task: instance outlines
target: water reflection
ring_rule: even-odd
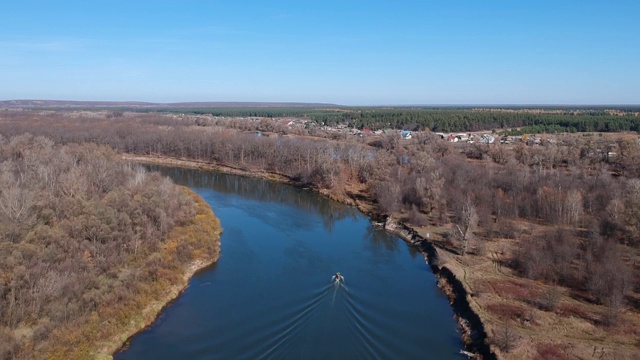
[[[158,172],[173,179],[176,183],[193,188],[205,187],[210,188],[222,194],[228,194],[259,202],[282,204],[293,207],[302,212],[320,216],[325,229],[331,232],[335,222],[348,218],[355,218],[361,214],[356,208],[342,204],[320,196],[307,189],[303,189],[262,179],[212,172],[205,172],[192,169],[185,169],[152,165],[146,165],[148,170]],[[282,223],[285,227],[292,227],[305,226],[304,217],[291,218],[286,220],[269,218],[270,213],[255,213],[254,215],[261,217],[276,224]]]
[[[368,227],[366,230],[365,238],[371,242],[374,248],[383,247],[389,251],[393,251],[397,250],[398,246],[398,240],[396,236],[394,236],[383,230],[377,229],[373,227]]]

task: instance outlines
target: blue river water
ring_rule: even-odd
[[[436,286],[436,280],[421,254],[398,238],[373,228],[368,218],[355,209],[327,199],[310,191],[264,180],[194,170],[153,167],[178,183],[188,186],[208,202],[223,225],[221,257],[216,264],[195,275],[179,298],[165,309],[152,326],[133,337],[128,345],[114,356],[115,360],[136,359],[463,359],[459,353],[462,346],[459,332],[447,299]],[[333,284],[330,279],[338,271],[345,276],[344,286]]]

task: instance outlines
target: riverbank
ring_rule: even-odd
[[[252,171],[200,161],[173,158],[159,155],[152,156],[150,155],[146,156],[134,154],[125,154],[122,155],[123,160],[140,163],[179,167],[212,171],[218,171],[230,174],[254,177],[270,180],[293,185],[298,185],[288,177],[276,173],[263,171]]]
[[[472,304],[469,297],[471,290],[449,267],[440,265],[446,262],[442,259],[444,250],[438,248],[438,243],[430,241],[420,235],[419,231],[402,223],[396,223],[388,219],[384,226],[386,230],[398,236],[408,243],[419,249],[424,256],[427,263],[438,280],[438,286],[446,295],[453,310],[460,329],[465,348],[466,354],[470,357],[474,356],[479,359],[488,360],[498,359],[496,355],[488,344],[486,329],[477,309]],[[426,234],[426,230],[421,233]]]
[[[421,251],[438,280],[438,285],[447,296],[456,315],[456,319],[459,325],[466,351],[480,356],[484,359],[497,359],[486,342],[486,333],[481,319],[469,304],[468,295],[471,291],[465,287],[463,282],[457,279],[453,272],[447,268],[438,266],[439,251],[432,243],[404,224],[388,222],[386,229],[395,234]],[[141,163],[189,168],[212,171],[218,171],[233,174],[254,177],[296,185],[300,185],[290,179],[279,174],[261,171],[256,172],[208,163],[158,156],[145,156],[124,154],[123,158],[128,161]],[[333,200],[355,206],[362,212],[373,219],[379,220],[384,218],[382,214],[376,211],[375,205],[362,189],[352,188],[340,196],[327,191],[318,191]]]
[[[182,267],[181,275],[177,281],[169,286],[160,297],[144,308],[139,315],[132,319],[127,327],[122,332],[115,335],[100,345],[97,358],[112,359],[112,355],[120,349],[126,346],[127,342],[136,335],[153,324],[159,314],[177,298],[187,287],[190,279],[198,272],[212,265],[220,258],[220,236],[222,232],[222,228],[211,208],[202,198],[190,189],[183,187],[184,191],[188,193],[197,204],[197,211],[191,223],[185,226],[176,228],[170,232],[162,250],[160,256],[166,259],[174,258],[180,244],[185,243],[196,244],[194,259]],[[196,246],[200,244],[205,246]]]
[[[174,228],[168,234],[160,249],[149,259],[138,263],[142,272],[147,262],[152,261],[162,262],[162,267],[157,271],[153,283],[138,283],[130,285],[132,294],[125,302],[109,307],[100,306],[88,317],[54,330],[51,335],[52,348],[41,358],[54,359],[112,359],[112,355],[126,344],[129,339],[153,323],[161,311],[184,291],[190,278],[197,272],[216,262],[220,254],[220,236],[222,229],[218,220],[208,204],[198,195],[186,187],[181,187],[195,202],[196,210],[192,220],[184,226]],[[186,243],[191,253],[186,256],[177,254],[179,248],[184,247]],[[137,271],[131,268],[124,271]]]

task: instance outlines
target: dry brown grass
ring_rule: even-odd
[[[497,302],[486,305],[486,310],[488,311],[499,319],[506,322],[506,321],[511,320],[523,321],[527,320],[527,308],[521,305],[517,305],[512,303],[502,302]]]
[[[570,303],[564,303],[559,305],[555,311],[557,315],[567,318],[572,317],[583,319],[595,324],[599,321],[599,314],[595,313],[582,304],[575,302]]]
[[[550,310],[541,305],[541,300],[551,289],[551,285],[523,278],[507,266],[519,243],[516,239],[493,239],[484,243],[485,251],[482,255],[468,255],[464,258],[437,247],[441,265],[447,266],[465,286],[469,294],[468,300],[472,308],[480,316],[487,331],[489,343],[499,359],[619,359],[640,359],[640,311],[629,304],[618,315],[617,321],[611,326],[604,326],[605,307],[591,303],[565,288],[557,287],[557,304]],[[511,349],[502,352],[496,345],[496,334],[506,327],[510,328],[516,335],[517,340]],[[519,222],[518,226],[521,232],[535,233],[545,231],[543,226]],[[442,240],[442,232],[430,236],[437,246]],[[430,228],[432,232],[438,228]]]
[[[523,281],[519,281],[511,279],[505,280],[500,279],[496,280],[488,281],[488,287],[497,295],[502,298],[510,299],[530,303],[532,299],[539,299],[542,295],[542,290],[532,287],[531,282],[527,283]]]
[[[567,354],[566,351],[568,347],[567,345],[563,345],[551,343],[544,344],[539,344],[536,348],[537,353],[536,360],[572,360],[576,358]]]

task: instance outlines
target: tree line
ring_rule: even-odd
[[[612,115],[601,112],[588,112],[538,113],[491,111],[412,109],[370,109],[355,111],[347,111],[336,114],[319,114],[312,116],[314,120],[329,124],[345,123],[357,128],[382,129],[386,128],[416,130],[428,130],[436,132],[476,131],[509,128],[527,127],[536,133],[548,130],[555,132],[602,132],[635,131],[640,130],[640,117],[633,114],[621,115]]]
[[[506,109],[511,111],[486,109],[456,108],[439,108],[435,107],[419,108],[403,107],[385,108],[340,107],[335,109],[329,108],[227,108],[177,109],[172,112],[195,114],[206,114],[225,117],[263,117],[267,118],[288,117],[308,118],[319,124],[334,126],[340,124],[346,124],[354,128],[387,129],[429,130],[436,132],[456,132],[490,130],[510,128],[525,128],[524,133],[594,132],[640,131],[640,118],[637,108],[619,108],[617,115],[598,108],[591,109],[545,108],[535,111],[516,111],[519,109]]]

